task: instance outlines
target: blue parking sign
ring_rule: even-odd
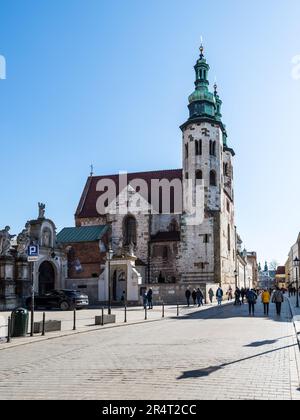
[[[39,246],[37,245],[31,244],[28,248],[27,253],[29,258],[35,258],[39,257]]]

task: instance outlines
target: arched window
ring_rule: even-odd
[[[189,156],[189,147],[187,143],[185,146],[185,154],[186,160]]]
[[[216,176],[216,172],[215,171],[211,171],[210,174],[210,186],[217,186]]]
[[[202,154],[202,140],[197,141],[196,139],[195,144],[195,155],[197,156],[201,156]]]
[[[137,226],[136,219],[132,216],[128,216],[124,218],[123,231],[124,245],[129,245],[133,244],[136,245],[137,241]]]
[[[196,171],[196,180],[202,180],[203,179],[203,175],[201,170],[197,170],[199,171]]]
[[[212,147],[212,155],[215,156],[216,156],[216,143],[214,140]]]
[[[213,149],[212,151],[213,148],[212,145],[213,143],[210,139],[209,146],[209,152],[211,156],[212,154]]]

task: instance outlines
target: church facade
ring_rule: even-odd
[[[194,68],[196,77],[194,91],[189,98],[189,118],[180,128],[182,133],[182,158],[182,168],[177,169],[106,176],[94,176],[93,174],[88,178],[75,215],[76,226],[109,226],[112,260],[102,265],[98,285],[98,301],[108,300],[108,288],[112,287],[114,300],[118,301],[125,292],[128,301],[137,302],[144,288],[152,287],[157,299],[172,301],[182,299],[187,288],[201,288],[206,294],[211,287],[215,290],[220,284],[225,292],[230,288],[235,289],[237,244],[234,213],[233,164],[234,151],[228,145],[226,128],[222,121],[221,109],[222,103],[215,84],[213,93],[209,89],[208,73],[210,68],[204,56],[204,49],[200,47],[200,56]]]

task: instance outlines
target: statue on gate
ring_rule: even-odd
[[[10,235],[9,230],[10,232],[10,228],[11,227],[7,226],[2,230],[0,230],[0,256],[8,256],[10,255],[11,241],[16,235]]]

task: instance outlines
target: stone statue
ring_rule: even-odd
[[[10,232],[10,227],[6,225],[5,229],[1,230],[0,233],[0,256],[8,256],[10,255],[11,241],[16,235],[10,235],[9,230]]]
[[[17,251],[19,256],[23,256],[27,254],[27,251],[28,247],[30,244],[29,225],[27,223],[24,230],[18,235],[17,240]]]
[[[51,245],[51,233],[49,229],[45,229],[43,232],[42,239],[43,246],[48,247],[52,246]]]
[[[45,211],[46,205],[43,203],[38,203],[39,211],[39,217],[37,218],[42,219],[46,218],[45,217]]]
[[[134,251],[135,247],[133,242],[130,242],[128,249],[128,255],[132,257],[136,256],[135,255]]]

